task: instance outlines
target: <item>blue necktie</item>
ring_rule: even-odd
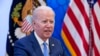
[[[47,47],[47,43],[45,41],[43,44],[44,48],[43,46],[44,56],[49,56]]]

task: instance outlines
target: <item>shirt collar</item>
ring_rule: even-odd
[[[37,34],[34,30],[34,34],[40,46],[41,45],[45,42],[37,35]],[[46,40],[47,45],[49,45],[49,39]]]

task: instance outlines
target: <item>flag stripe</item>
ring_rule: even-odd
[[[71,10],[71,9],[69,9],[70,11],[67,12],[72,21],[78,32],[83,41],[83,43],[86,53],[88,53],[88,49],[87,46],[88,48],[88,43],[86,42],[85,37],[83,33],[82,29],[78,21],[77,20],[76,16],[74,14]]]
[[[72,56],[77,56],[74,50],[71,45],[71,44],[68,39],[68,38],[64,32],[63,28],[62,30],[63,30],[61,35],[64,37],[62,37],[65,43],[65,44],[69,50],[71,52]]]
[[[99,46],[100,48],[100,43],[97,42],[100,42],[99,37],[96,30],[95,25],[93,20],[92,31],[93,29],[93,46],[94,52],[94,56],[97,56],[97,54],[95,54],[95,52],[99,54],[100,50]],[[93,19],[94,19],[94,18],[93,17]]]
[[[95,56],[100,56],[100,55],[97,48],[96,49],[96,45],[94,45],[94,50],[95,54],[94,52]]]
[[[92,11],[92,16],[93,16],[92,21],[92,25],[93,35],[94,41],[93,44],[94,42],[93,47],[93,53],[94,51],[93,55],[96,56],[100,56],[100,42],[99,44],[100,40],[100,0],[97,0],[95,4],[94,2],[94,5],[91,11]]]
[[[98,0],[97,4],[98,2],[99,5],[99,9],[100,7],[100,0]]]
[[[73,24],[69,17],[68,18],[67,13],[64,20],[64,24],[65,22],[66,26],[69,26],[67,27],[68,29],[70,34],[74,40],[76,45],[78,46],[78,48],[83,56],[86,54],[84,50],[81,38],[78,33]],[[67,18],[67,19],[66,20],[66,18]],[[80,46],[81,46],[81,47],[80,48]],[[84,51],[81,51],[82,50]]]
[[[93,6],[95,7],[91,10],[94,11],[95,14],[100,25],[100,18],[99,20],[100,16],[99,13],[100,15],[100,8],[98,2]]]
[[[68,39],[71,45],[76,53],[76,56],[81,56],[81,54],[77,46],[74,41],[74,40],[68,30],[66,26],[65,27],[65,23],[63,26],[63,30],[65,31],[62,32],[66,33],[64,34],[68,36],[67,40]]]
[[[26,28],[27,30],[28,24],[29,23],[24,23],[22,26],[22,31],[25,32],[27,31]]]
[[[100,39],[100,25],[99,24],[95,13],[93,9],[92,11],[93,17],[95,26],[97,33],[99,36]]]
[[[84,18],[79,10],[79,9],[75,3],[73,1],[73,5],[71,7],[74,14],[77,19],[77,20],[81,26],[86,40],[86,42],[88,42],[88,38],[89,32],[88,27],[87,29],[86,24]],[[74,9],[73,11],[73,7],[74,5]],[[88,11],[87,9],[86,11]],[[85,2],[85,4],[86,4],[86,3]],[[77,13],[76,14],[76,12],[77,12]]]
[[[72,6],[72,10],[73,10],[73,12],[76,18],[77,18],[77,20],[81,26],[85,36],[85,37],[87,37],[87,34],[85,34],[86,32],[84,32],[84,29],[87,30],[88,33],[88,30],[87,27],[85,25],[87,25],[84,23],[85,22],[84,19],[80,11],[79,11],[79,9],[78,9],[77,5],[75,6],[75,4],[74,4],[74,11]],[[89,42],[87,41],[87,38],[86,38],[86,41]],[[77,8],[76,7],[77,7]],[[77,12],[77,13],[76,12]],[[79,18],[80,17],[80,18]]]
[[[81,1],[82,0],[75,0],[75,2],[80,11],[84,18],[86,25],[89,31],[90,26],[89,28],[89,19],[86,12],[84,7]]]
[[[82,1],[84,0],[71,0],[70,5],[71,6],[69,6],[64,19],[64,25],[62,29],[63,33],[64,34],[65,34],[66,37],[67,40],[68,38],[70,45],[71,43],[71,45],[77,56],[87,56],[88,55],[89,47],[89,31],[90,27],[89,18],[89,8],[88,4],[86,0]],[[64,37],[63,36],[63,35],[62,35],[62,38],[64,38],[66,38]],[[67,44],[66,46],[68,46]],[[65,42],[66,44],[66,41]],[[74,46],[76,47],[73,47]]]
[[[75,44],[78,48],[81,51],[81,49],[83,49],[83,47],[82,48],[80,47],[81,42],[82,42],[81,38],[79,36],[78,32],[77,31],[75,28],[71,20],[70,20],[70,18],[67,16],[67,13],[65,17],[64,22],[69,31],[69,32],[72,37],[74,39]],[[78,43],[80,41],[80,43]],[[67,18],[67,19],[66,18]],[[68,27],[67,26],[68,26]],[[76,37],[75,37],[76,36]],[[69,37],[70,38],[70,37]],[[81,52],[82,53],[82,52]]]
[[[25,31],[25,33],[33,30],[32,25],[25,19],[22,24],[22,27],[21,28],[24,33]]]
[[[92,5],[89,3],[88,5],[88,1],[89,2],[91,1],[84,0],[71,0],[70,3],[70,4],[66,13],[64,20],[64,22],[62,30],[62,36],[63,40],[66,39],[67,39],[68,44],[70,44],[70,46],[73,46],[71,48],[70,50],[69,46],[66,44],[66,45],[69,49],[69,50],[74,52],[72,53],[71,51],[71,54],[75,53],[74,55],[76,54],[78,56],[88,56],[92,54],[94,56],[100,56],[100,42],[99,44],[100,40],[100,0],[90,0],[95,3],[93,4],[93,6],[92,8],[91,6],[92,10],[89,8],[89,5]],[[65,43],[67,42],[65,41],[64,41]],[[76,53],[79,52],[81,53]],[[91,10],[91,12],[89,11]],[[72,51],[71,49],[73,49]],[[93,50],[93,54],[92,52]],[[76,47],[73,47],[74,46]]]
[[[70,35],[71,35],[73,40],[74,40],[75,44],[78,48],[79,50],[83,49],[80,47],[81,42],[82,42],[81,38],[80,38],[78,33],[73,24],[69,17],[68,18],[67,13],[64,20],[64,22],[66,26],[69,31],[68,33],[70,33]],[[77,42],[81,41],[80,42],[80,43]],[[71,37],[67,37],[70,38],[71,38]],[[66,18],[67,18],[67,19],[66,20]],[[75,36],[77,37],[74,37]],[[70,41],[71,41],[71,40],[70,39]],[[74,48],[73,47],[73,49],[74,49]],[[81,52],[80,51],[80,53],[81,53]]]

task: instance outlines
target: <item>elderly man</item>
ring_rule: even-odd
[[[32,22],[34,31],[29,35],[15,42],[14,51],[14,56],[67,56],[60,42],[56,39],[52,37],[51,38],[54,28],[54,24],[55,22],[54,17],[55,19],[55,14],[53,10],[51,10],[53,9],[47,6],[41,6],[37,8],[36,8],[33,13],[33,17],[31,18],[33,18]]]

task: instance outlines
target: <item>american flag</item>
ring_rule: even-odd
[[[67,12],[66,10],[66,14],[64,20],[62,31],[62,37],[66,45],[66,46],[69,50],[72,56],[91,56],[93,51],[94,55],[95,56],[100,56],[100,43],[99,45],[100,39],[99,40],[100,34],[100,24],[99,26],[100,22],[99,23],[100,19],[100,18],[99,14],[100,15],[100,10],[99,12],[100,6],[99,7],[100,3],[100,0],[97,0],[99,1],[95,3],[97,4],[94,4],[93,12],[91,12],[92,11],[89,5],[92,5],[88,3],[88,0],[70,0],[70,2]],[[90,0],[91,1],[93,2],[94,1]],[[94,40],[94,45],[93,43]],[[91,13],[90,15],[90,11]],[[97,13],[98,11],[99,13]],[[93,17],[93,21],[92,18]],[[92,15],[93,13],[93,16]],[[95,19],[96,18],[98,19]],[[95,38],[92,38],[93,37]],[[91,40],[93,41],[90,41]]]
[[[32,20],[31,15],[28,15],[23,21],[22,25],[21,30],[26,33],[27,32],[29,32],[33,30],[32,24],[31,20],[32,22],[31,18]]]
[[[93,56],[100,56],[100,0],[94,0],[93,2],[93,6],[91,10],[92,14],[92,24],[93,38]]]

